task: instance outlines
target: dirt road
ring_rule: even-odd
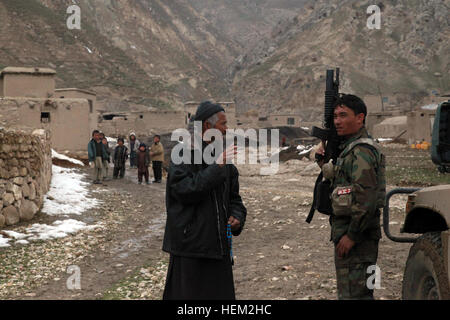
[[[316,175],[312,173],[299,175],[298,172],[311,163],[297,164],[282,169],[284,173],[269,177],[254,176],[241,178],[242,194],[249,213],[245,231],[241,237],[235,239],[235,255],[237,255],[235,270],[235,280],[238,299],[336,299],[336,285],[333,252],[333,247],[330,241],[330,228],[327,216],[317,213],[310,225],[305,222],[312,200],[312,191]],[[375,296],[379,299],[400,299],[402,274],[410,245],[394,243],[385,237],[381,240],[378,263],[381,270],[381,289],[375,291]],[[393,232],[398,232],[402,215],[397,214],[392,222]]]
[[[101,227],[61,239],[33,243],[27,246],[0,249],[1,267],[6,271],[0,279],[0,297],[10,299],[161,299],[169,256],[161,251],[165,219],[165,179],[162,184],[137,185],[136,170],[128,170],[125,179],[108,181],[102,186],[90,185],[91,195],[102,201],[102,205],[86,212],[76,219]],[[258,168],[240,167],[241,194],[248,211],[247,223],[241,236],[234,238],[235,267],[234,272],[237,299],[336,299],[336,284],[333,257],[333,247],[329,240],[330,230],[327,217],[317,213],[311,225],[304,222],[312,200],[312,190],[317,171],[310,161],[290,160],[280,166],[279,174],[271,176],[259,176]],[[374,291],[377,299],[400,299],[404,265],[410,245],[394,243],[383,236],[380,245],[378,264],[381,270],[381,289]],[[71,278],[66,268],[72,265],[79,266],[81,281],[81,290],[69,290],[67,283]],[[396,200],[391,225],[395,234],[399,231],[405,198]],[[48,221],[49,217],[39,214],[37,221]]]

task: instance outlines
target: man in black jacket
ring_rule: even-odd
[[[223,299],[230,300],[235,299],[235,294],[232,270],[231,242],[227,235],[227,226],[235,237],[243,230],[247,212],[239,193],[238,170],[234,165],[225,163],[237,153],[234,146],[224,151],[217,159],[215,163],[209,165],[204,162],[200,164],[183,163],[176,165],[171,161],[167,180],[166,195],[167,219],[164,238],[163,250],[170,253],[170,259],[165,289],[163,299]],[[226,131],[226,117],[223,109],[220,105],[204,102],[198,107],[194,120],[202,122],[202,134],[211,128],[218,129],[224,136]],[[212,141],[204,141],[202,151],[208,144]]]

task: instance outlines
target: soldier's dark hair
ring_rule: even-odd
[[[336,101],[334,105],[334,108],[338,106],[343,105],[353,110],[356,116],[357,115],[363,112],[364,116],[364,124],[367,114],[367,108],[363,100],[360,98],[354,95],[348,94],[341,94]]]
[[[124,139],[122,138],[118,138],[117,142],[118,140],[118,142],[122,141],[122,143],[124,143]]]
[[[92,136],[93,136],[97,133],[100,133],[99,130],[95,130],[92,132]]]

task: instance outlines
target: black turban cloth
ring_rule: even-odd
[[[194,121],[204,121],[213,115],[219,112],[225,112],[224,108],[218,104],[211,103],[210,101],[206,101],[201,103],[197,109],[196,113],[194,117]]]

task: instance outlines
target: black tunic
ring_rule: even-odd
[[[171,255],[169,265],[163,299],[166,300],[235,300],[235,293],[231,261],[226,255],[222,260],[203,258],[191,258]]]
[[[168,269],[165,290],[163,296],[163,300],[235,300],[235,292],[230,251],[230,244],[224,236],[226,233],[224,232],[222,240],[223,251],[225,254],[221,260],[216,259],[178,256],[171,254]],[[226,212],[223,211],[223,206],[219,206],[220,218],[226,219]]]

